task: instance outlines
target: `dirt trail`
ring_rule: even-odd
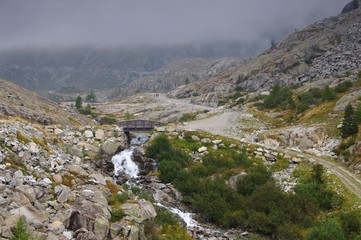
[[[220,135],[240,140],[239,133],[234,129],[237,124],[237,120],[241,117],[242,113],[230,110],[226,110],[222,109],[212,108],[216,112],[218,112],[218,114],[209,118],[194,121],[187,123],[186,127],[190,129],[201,130],[209,132],[213,134]],[[361,181],[356,175],[345,169],[341,166],[337,164],[320,157],[314,155],[306,154],[302,154],[308,159],[313,159],[317,162],[321,164],[329,171],[336,175],[347,188],[359,198],[361,199]],[[159,99],[161,102],[174,105],[174,107],[187,107],[195,109],[210,109],[210,107],[201,106],[192,104],[188,100],[174,99],[170,99],[165,97],[165,95],[160,95]],[[279,149],[289,154],[295,155],[296,153],[291,151],[288,149]],[[253,144],[257,145],[257,143],[250,142]]]

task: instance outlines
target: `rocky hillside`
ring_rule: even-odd
[[[308,84],[316,81],[332,83],[332,80],[337,80],[336,77],[349,72],[356,72],[360,68],[361,62],[359,57],[361,54],[361,23],[361,8],[333,17],[328,18],[313,24],[302,30],[294,32],[276,44],[270,49],[233,70],[226,76],[223,74],[206,79],[200,84],[196,83],[190,86],[183,86],[168,95],[175,98],[196,96],[201,95],[196,101],[205,102],[217,102],[217,95],[227,94],[230,91],[238,87],[248,90],[263,90],[268,89],[277,84],[284,86]]]
[[[245,60],[241,58],[225,58],[217,59],[195,58],[188,58],[186,59],[182,59],[169,64],[166,66],[156,71],[150,73],[146,76],[140,78],[132,83],[130,89],[138,89],[142,91],[165,90],[172,90],[178,87],[178,86],[186,84],[187,78],[188,78],[189,83],[197,81],[208,77],[217,74],[225,69],[229,69],[243,64]]]
[[[0,79],[0,116],[5,117],[18,117],[43,124],[70,124],[68,123],[77,124],[92,124],[90,119],[74,111],[68,111],[61,106],[40,96],[36,93],[28,90],[6,80]]]
[[[104,162],[101,157],[106,158],[127,146],[127,140],[122,130],[114,127],[94,128],[89,126],[83,127],[68,127],[48,126],[42,129],[28,123],[1,120],[0,127],[0,235],[4,240],[12,237],[20,215],[24,220],[30,233],[38,239],[95,239],[125,239],[121,236],[129,236],[129,239],[138,239],[139,235],[144,234],[144,223],[156,216],[155,207],[148,201],[135,201],[122,205],[122,216],[127,216],[120,224],[114,216],[115,210],[107,199],[114,195],[125,193],[124,189],[117,185],[109,175],[101,174],[100,168]],[[96,154],[100,160],[89,160],[94,159]]]

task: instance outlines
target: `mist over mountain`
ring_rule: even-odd
[[[288,1],[284,0],[268,1],[239,1],[231,0],[226,3],[215,1],[184,1],[180,2],[156,0],[131,2],[121,1],[100,2],[96,1],[70,1],[52,2],[41,0],[27,2],[15,0],[16,1],[1,1],[0,16],[0,31],[2,35],[0,42],[0,77],[7,79],[26,87],[39,90],[46,90],[64,87],[82,87],[100,89],[117,87],[124,88],[129,86],[131,82],[180,59],[193,58],[253,57],[271,46],[271,42],[276,42],[288,34],[304,27],[314,21],[340,12],[347,0]]]
[[[158,69],[174,61],[185,58],[219,58],[229,56],[239,57],[252,55],[257,49],[257,44],[245,44],[236,42],[230,43],[214,42],[216,43],[163,46],[165,47],[145,45],[131,48],[120,47],[106,48],[84,47],[61,48],[57,49],[41,48],[22,48],[14,50],[2,51],[0,55],[0,76],[32,89],[54,89],[66,86],[94,88],[103,88],[124,87],[128,85],[131,81]]]

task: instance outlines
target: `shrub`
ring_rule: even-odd
[[[240,194],[244,195],[248,195],[252,194],[257,187],[266,183],[271,177],[271,173],[267,171],[265,167],[261,165],[256,165],[258,166],[252,166],[249,171],[247,175],[241,178],[240,179],[237,183],[237,189]]]
[[[310,230],[307,235],[306,240],[346,240],[344,234],[340,225],[336,220],[337,219],[330,218],[326,218],[319,223]]]
[[[82,108],[82,100],[81,96],[78,96],[76,100],[75,106],[77,110],[78,108],[78,110]]]
[[[84,108],[82,108],[78,110],[79,112],[80,113],[86,115],[92,115],[91,107],[88,103],[87,106]]]
[[[106,116],[100,119],[100,124],[105,125],[113,125],[117,124],[118,121],[113,117],[109,116]]]
[[[350,81],[347,81],[343,82],[339,84],[336,87],[335,85],[334,91],[337,93],[343,93],[349,90],[352,86],[352,82]]]
[[[343,211],[340,215],[340,219],[343,230],[348,236],[357,235],[359,234],[361,230],[360,215],[358,212],[352,211],[354,212],[350,212],[344,213]]]
[[[344,117],[341,130],[342,138],[347,138],[347,137],[355,134],[358,133],[358,128],[357,123],[354,116],[354,112],[353,108],[351,104],[348,104],[345,109]]]
[[[18,140],[23,142],[26,143],[30,142],[30,141],[19,129],[17,132],[17,138]]]
[[[332,89],[327,85],[326,85],[322,92],[322,99],[325,101],[330,101],[335,99],[336,97],[336,95],[333,89]]]
[[[358,125],[361,124],[361,103],[359,103],[356,108],[354,112],[354,119],[355,121]]]
[[[197,113],[185,113],[180,117],[179,122],[185,122],[192,121],[196,119]]]
[[[111,213],[111,217],[110,221],[112,222],[116,222],[122,219],[125,215],[124,211],[121,209],[119,208],[110,212]]]
[[[289,89],[285,88],[283,88],[277,84],[271,89],[270,95],[267,96],[264,101],[264,106],[269,109],[275,108],[279,106],[280,104],[289,99],[289,96],[292,95]]]
[[[108,200],[108,204],[111,205],[116,205],[125,203],[128,199],[128,195],[123,193],[124,194],[115,194],[111,196]]]
[[[16,229],[15,227],[13,234],[15,235],[9,240],[26,240],[30,239],[30,234],[27,230],[26,224],[25,223],[22,218],[23,217],[19,217],[18,222],[17,220]]]
[[[88,93],[85,100],[88,102],[95,102],[96,101],[96,97],[93,91],[89,92],[91,93]]]

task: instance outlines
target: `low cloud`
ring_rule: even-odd
[[[102,1],[92,0],[64,0],[60,1],[50,0],[34,0],[30,1],[16,0],[0,0],[0,30],[1,34],[0,43],[0,49],[21,46],[44,46],[51,47],[55,46],[66,47],[84,45],[107,46],[118,46],[142,44],[179,44],[195,42],[230,41],[269,43],[270,39],[278,40],[295,29],[300,29],[313,22],[339,13],[348,0],[256,0],[223,0],[184,0],[180,1],[162,0],[117,1],[113,0]]]

